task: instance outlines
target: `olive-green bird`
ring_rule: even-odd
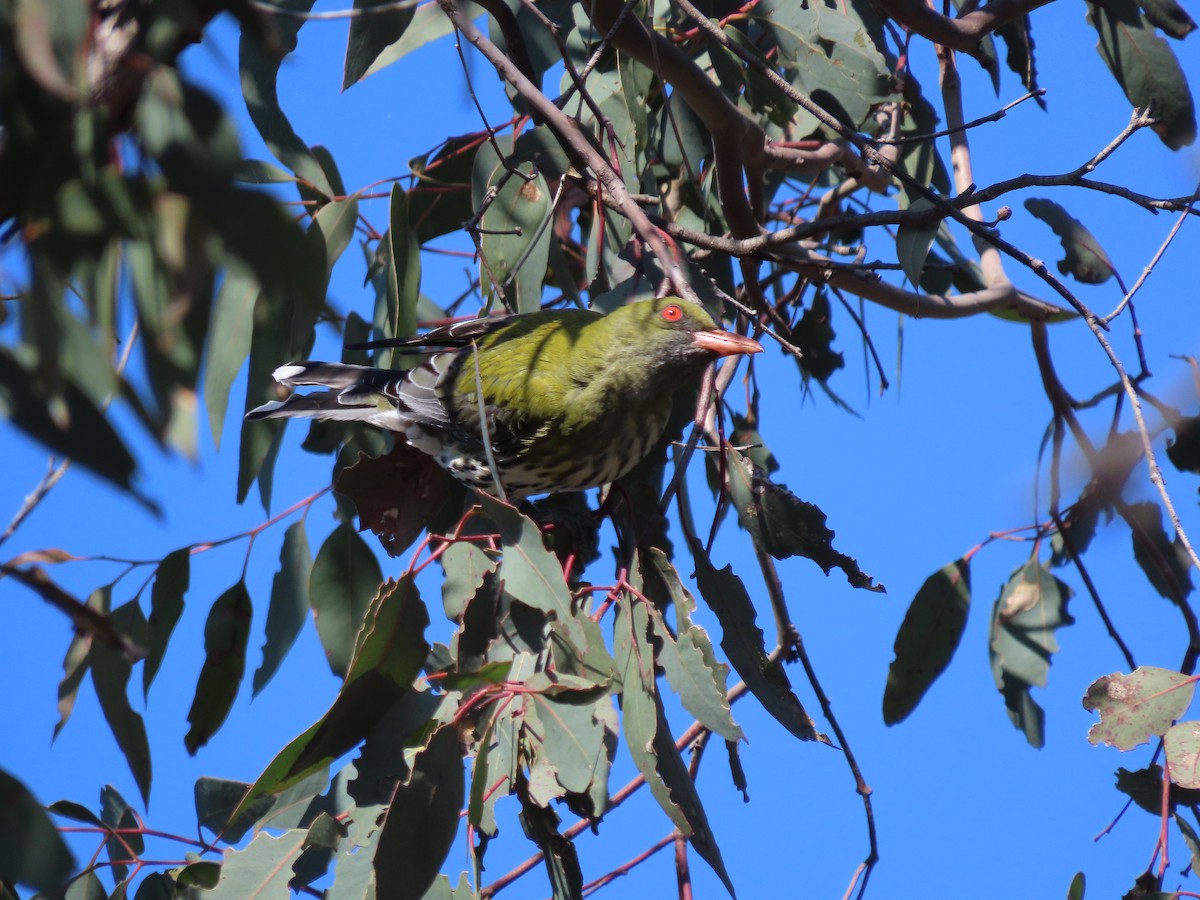
[[[761,352],[759,342],[720,329],[703,308],[673,297],[631,303],[607,315],[588,310],[556,310],[460,322],[413,338],[384,341],[373,344],[438,349],[411,371],[394,371],[336,363],[298,361],[276,369],[274,379],[287,386],[318,385],[329,390],[291,396],[253,409],[246,418],[301,417],[367,422],[399,433],[468,487],[496,492],[493,466],[509,501],[543,493],[584,490],[616,480],[634,467],[661,437],[669,416],[673,391],[695,378],[717,357]]]

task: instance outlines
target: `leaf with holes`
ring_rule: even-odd
[[[1156,667],[1143,667],[1128,675],[1117,673],[1102,677],[1090,685],[1083,699],[1084,709],[1100,712],[1100,721],[1089,729],[1088,740],[1094,744],[1107,744],[1121,750],[1130,750],[1156,736],[1162,736],[1190,704],[1194,690],[1194,680],[1180,673]]]

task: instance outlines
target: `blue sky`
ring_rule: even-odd
[[[863,382],[863,349],[850,318],[835,310],[835,324],[848,364],[832,385],[862,416],[839,411],[820,392],[806,393],[793,365],[773,351],[762,358],[764,436],[784,465],[777,477],[827,513],[839,546],[889,589],[886,596],[857,591],[803,559],[780,562],[794,619],[873,791],[882,860],[872,878],[870,897],[907,898],[936,887],[974,898],[1062,896],[1075,870],[1087,872],[1090,898],[1122,893],[1149,861],[1158,821],[1135,808],[1099,843],[1091,840],[1122,807],[1111,773],[1148,764],[1147,748],[1126,755],[1085,741],[1091,718],[1078,703],[1089,682],[1124,665],[1072,571],[1058,573],[1077,590],[1046,689],[1034,693],[1047,712],[1047,747],[1035,752],[1008,722],[987,663],[989,605],[1029,547],[997,542],[975,556],[973,608],[957,658],[912,717],[885,729],[879,708],[895,632],[913,594],[927,576],[994,532],[1031,521],[1037,449],[1051,412],[1037,380],[1027,329],[989,316],[958,322],[909,320],[869,307],[866,321],[894,387],[881,398]],[[831,748],[796,743],[749,699],[733,709],[750,741],[742,749],[751,802],[733,790],[719,745],[710,748],[701,771],[700,790],[739,897],[755,897],[773,889],[811,897],[840,897],[867,848],[861,804],[842,756]],[[244,541],[194,558],[188,604],[146,711],[156,774],[147,823],[163,831],[193,831],[192,784],[200,774],[252,781],[280,748],[324,712],[337,690],[310,625],[267,691],[250,703],[249,678],[228,723],[194,760],[183,751],[186,715],[201,663],[203,623],[209,604],[240,576]],[[406,172],[406,162],[447,136],[479,128],[452,46],[444,40],[340,94],[345,23],[309,23],[281,77],[281,101],[304,139],[329,146],[351,188]],[[83,471],[72,471],[5,547],[5,556],[54,545],[76,554],[158,559],[176,547],[242,532],[265,518],[255,498],[235,505],[238,381],[220,454],[202,431],[200,459],[193,463],[145,449],[144,490],[164,505],[158,520]],[[87,685],[59,742],[51,747],[56,687],[71,629],[65,619],[9,580],[0,589],[10,628],[0,682],[6,732],[0,762],[46,802],[65,797],[93,806],[106,779],[133,802],[138,794]],[[1129,109],[1097,54],[1080,5],[1052,4],[1033,13],[1041,76],[1051,113],[1026,103],[972,135],[976,181],[987,184],[1027,171],[1057,174],[1081,163],[1124,127]],[[1200,352],[1193,272],[1200,226],[1188,223],[1137,299],[1157,393],[1193,415],[1197,406],[1187,368],[1167,355]],[[1127,529],[1117,523],[1100,532],[1086,561],[1139,663],[1175,667],[1187,643],[1179,619],[1133,565]],[[1128,283],[1138,277],[1174,221],[1089,192],[1043,190],[1004,199],[1015,213],[1003,236],[1050,263],[1061,254],[1057,238],[1021,208],[1024,196],[1048,196],[1063,204],[1098,236]],[[1143,131],[1102,167],[1097,176],[1159,197],[1187,194],[1200,174],[1193,151],[1173,155]],[[639,795],[578,841],[587,879],[622,863],[670,830],[651,798]],[[266,158],[240,103],[233,28],[224,22],[187,56],[187,69],[237,115],[247,156]],[[1087,397],[1114,380],[1099,347],[1080,322],[1051,329],[1057,369],[1076,396]],[[329,461],[299,451],[302,429],[293,429],[280,460],[272,513],[328,484]],[[0,515],[7,519],[45,470],[45,453],[7,429]],[[257,540],[246,571],[256,615],[247,666],[256,669],[282,526]],[[747,579],[771,641],[769,613],[748,540],[729,522],[713,555]],[[658,895],[674,889],[669,849],[606,890],[620,896]],[[532,852],[510,806],[501,808],[501,838],[489,849],[489,882]],[[1006,71],[998,101],[973,62],[963,59],[968,119],[985,114],[1023,93]],[[330,295],[342,309],[370,313],[360,256],[352,247],[337,271]],[[422,290],[436,299],[458,295],[469,260],[426,257]],[[121,565],[96,561],[59,566],[55,577],[82,596],[121,573]],[[1167,470],[1167,481],[1195,541],[1200,536],[1195,478]],[[497,120],[505,117],[491,67],[476,59],[472,76]],[[332,527],[331,502],[323,499],[306,518],[314,550]],[[1194,85],[1200,85],[1196,37],[1173,45]],[[539,871],[518,882],[504,896],[543,897],[550,893]],[[1113,285],[1078,290],[1098,311],[1112,309],[1120,295]],[[720,896],[722,887],[693,853],[697,897]],[[927,91],[937,82],[930,50],[922,46],[913,56]],[[1008,273],[1021,288],[1049,297],[1034,275],[1009,262]],[[114,599],[128,600],[147,575],[144,569],[121,580]],[[420,585],[442,639],[437,582]],[[798,667],[789,672],[810,713],[819,709]],[[1113,338],[1118,354],[1133,360],[1127,325],[1117,324]],[[614,790],[634,774],[622,748],[613,777]],[[383,230],[387,200],[366,203],[364,213]],[[467,857],[460,841],[444,869],[456,878]],[[329,331],[315,353],[337,357],[337,338]],[[1152,497],[1142,469],[1129,499]],[[1174,842],[1172,873],[1186,863],[1186,848]],[[163,844],[148,855],[176,859],[183,850]],[[399,573],[407,560],[384,560],[384,573]],[[691,721],[677,708],[671,720],[679,731]],[[92,852],[87,841],[73,844],[80,860]],[[696,466],[693,496],[706,493]],[[717,636],[716,621],[702,611],[701,621]]]

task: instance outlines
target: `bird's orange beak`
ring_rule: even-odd
[[[693,344],[719,357],[743,354],[752,354],[762,352],[763,348],[756,340],[723,330],[696,331],[692,335]]]

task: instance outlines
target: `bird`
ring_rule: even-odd
[[[587,490],[617,480],[635,467],[659,441],[669,419],[673,392],[698,378],[707,366],[720,357],[759,353],[764,348],[751,338],[721,329],[702,306],[671,296],[628,303],[607,314],[585,309],[555,309],[457,322],[412,338],[383,339],[366,346],[397,346],[429,352],[418,366],[405,371],[309,360],[291,362],[274,370],[274,380],[287,387],[318,386],[326,390],[294,394],[250,410],[246,419],[297,417],[365,422],[397,433],[469,488],[489,492],[513,503],[540,494]]]

